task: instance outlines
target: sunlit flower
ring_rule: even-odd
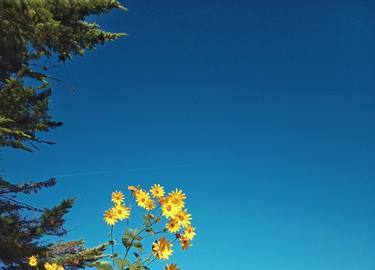
[[[55,263],[51,263],[47,262],[44,264],[44,268],[47,270],[64,270],[64,268],[62,266]]]
[[[114,191],[116,192],[112,192],[111,200],[116,204],[121,204],[124,200],[124,196],[122,192],[120,191]]]
[[[167,230],[171,233],[176,233],[180,228],[180,226],[175,219],[171,219],[166,225]]]
[[[180,190],[176,189],[176,190],[169,193],[168,198],[175,206],[177,208],[178,208],[180,212],[185,205],[185,203],[186,195]]]
[[[162,208],[162,215],[166,217],[167,218],[174,218],[177,213],[178,213],[179,209],[176,205],[171,202],[167,197],[164,201],[163,199],[161,210]]]
[[[138,190],[137,188],[131,185],[132,186],[128,186],[128,190],[132,192],[133,193]]]
[[[109,225],[114,225],[117,221],[117,214],[113,207],[112,209],[107,210],[104,214],[104,218],[105,222]]]
[[[155,210],[156,205],[154,200],[150,199],[146,201],[145,205],[145,209],[149,211],[153,210],[154,208]]]
[[[180,240],[181,248],[184,250],[186,250],[192,245],[190,240],[185,237],[181,237]]]
[[[166,265],[165,268],[165,270],[180,270],[180,268],[178,268],[176,264],[169,264],[171,265]]]
[[[113,210],[116,214],[116,219],[122,220],[127,219],[130,217],[130,208],[129,208],[122,204],[121,204],[114,206]]]
[[[44,268],[47,270],[54,270],[54,268],[51,263],[47,262],[44,264]]]
[[[173,251],[171,248],[173,246],[164,236],[157,241],[154,242],[152,248],[153,254],[156,258],[161,259],[167,259],[171,256]]]
[[[164,188],[163,186],[162,188],[162,186],[158,184],[155,184],[151,187],[150,191],[153,197],[155,198],[159,198],[163,197],[165,193]]]
[[[28,264],[33,267],[37,266],[38,262],[38,260],[37,256],[33,255],[29,257],[28,258]]]
[[[186,199],[186,195],[181,191],[183,190],[176,189],[176,190],[169,193],[169,197],[173,199],[177,199],[177,200],[182,202],[183,201]]]
[[[184,237],[189,240],[193,240],[193,238],[194,238],[196,234],[195,229],[194,227],[190,225],[191,226],[186,227],[186,228],[184,232],[183,237]]]
[[[186,209],[184,210],[179,212],[175,215],[175,219],[176,219],[179,225],[185,228],[190,225],[191,221],[191,214],[188,213]]]
[[[150,196],[147,191],[146,193],[144,190],[140,189],[135,192],[135,196],[137,203],[139,207],[146,208],[146,202],[150,200]]]

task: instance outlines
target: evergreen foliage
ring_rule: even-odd
[[[57,60],[63,62],[70,59],[75,55],[83,55],[85,51],[94,49],[98,45],[118,38],[124,34],[104,31],[95,23],[84,21],[88,16],[107,13],[114,9],[127,10],[118,1],[110,0],[2,0],[0,4],[0,146],[6,146],[31,151],[32,147],[36,147],[35,142],[52,143],[38,138],[37,133],[44,132],[62,125],[62,123],[52,119],[48,112],[49,100],[51,93],[51,84],[47,72],[50,67],[41,63],[46,58],[57,57]]]
[[[39,132],[47,132],[63,124],[53,119],[49,112],[49,103],[52,92],[51,78],[47,73],[56,61],[64,62],[71,59],[74,55],[83,55],[86,50],[92,50],[98,45],[117,39],[124,34],[104,31],[97,24],[85,21],[88,16],[108,13],[114,9],[127,10],[118,1],[112,0],[1,0],[0,5],[0,150],[4,147],[30,151],[37,147],[37,143],[54,143],[39,138]],[[27,263],[27,257],[37,254],[39,262],[54,261],[69,269],[83,268],[101,258],[106,256],[104,252],[108,243],[92,248],[85,248],[83,240],[53,243],[57,237],[63,236],[68,232],[64,228],[65,216],[73,205],[73,199],[66,199],[54,207],[41,209],[21,202],[20,195],[34,194],[43,189],[50,188],[56,184],[56,180],[52,178],[46,181],[15,184],[0,177],[0,270],[32,269]]]

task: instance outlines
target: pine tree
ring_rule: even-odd
[[[106,32],[94,23],[86,22],[87,16],[108,13],[114,9],[127,10],[118,1],[110,0],[2,0],[0,4],[0,149],[7,147],[29,151],[38,148],[37,143],[54,143],[40,138],[38,133],[47,132],[63,124],[53,119],[49,112],[49,102],[52,91],[51,78],[47,71],[58,62],[68,61],[75,55],[83,55],[85,51],[95,49],[97,45],[117,39],[125,34]],[[92,248],[86,248],[82,240],[56,243],[47,241],[48,236],[65,236],[64,217],[73,206],[73,200],[67,199],[54,207],[41,209],[24,203],[19,200],[19,195],[27,195],[36,193],[42,189],[51,188],[56,184],[56,180],[52,178],[46,181],[15,184],[0,177],[0,268],[5,270],[22,269],[30,269],[27,263],[27,257],[37,254],[41,262],[51,259],[64,265],[65,269],[73,269],[82,268],[103,257],[108,243]]]
[[[97,24],[84,21],[89,16],[109,12],[114,9],[127,10],[118,1],[110,0],[2,0],[0,4],[0,146],[6,146],[31,151],[33,147],[37,147],[35,143],[52,143],[38,138],[37,133],[48,131],[63,124],[52,119],[48,112],[49,100],[51,92],[50,76],[46,73],[51,66],[41,64],[41,60],[57,60],[63,62],[69,60],[75,55],[83,55],[85,51],[94,49],[97,45],[119,38],[125,34],[107,32],[101,29]]]

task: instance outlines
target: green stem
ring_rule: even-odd
[[[112,259],[112,263],[114,267],[115,262],[114,261],[114,247],[113,232],[113,225],[111,225],[111,230],[110,235],[111,241],[110,239],[111,243]]]
[[[146,226],[135,235],[132,239],[129,245],[129,247],[126,247],[126,249],[125,254],[123,259],[125,259],[127,256],[134,242],[137,237],[138,236],[149,228],[151,228],[156,222],[157,218],[155,218],[153,222],[150,223],[150,225]],[[160,214],[158,217],[159,217],[162,215]]]

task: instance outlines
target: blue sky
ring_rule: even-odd
[[[40,206],[52,205],[64,197],[76,197],[76,206],[68,216],[69,239],[85,237],[90,245],[98,244],[106,238],[108,229],[101,220],[103,211],[110,206],[109,197],[112,190],[125,190],[129,184],[140,184],[148,188],[154,181],[169,188],[180,187],[189,195],[188,203],[198,235],[190,252],[176,251],[175,261],[182,269],[333,270],[375,270],[375,137],[374,117],[375,113],[375,29],[374,18],[375,4],[367,1],[160,1],[133,0],[125,3],[130,12],[114,12],[96,19],[106,30],[126,32],[129,36],[101,47],[82,58],[77,57],[53,70],[53,74],[77,88],[75,95],[64,84],[56,84],[51,107],[55,118],[65,122],[64,127],[43,136],[58,143],[54,146],[41,146],[41,150],[31,154],[5,150],[2,162],[3,175],[18,181],[44,179],[54,175],[60,180],[57,187],[32,199]],[[155,269],[162,269],[162,264],[155,264]]]

